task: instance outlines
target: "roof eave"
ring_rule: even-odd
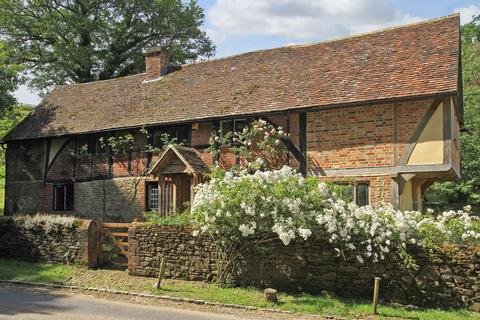
[[[379,99],[367,100],[344,103],[321,105],[316,104],[312,105],[307,105],[281,109],[278,110],[239,114],[233,114],[221,116],[200,118],[195,118],[187,120],[183,120],[167,122],[143,124],[139,124],[131,126],[117,127],[108,128],[96,130],[68,133],[44,135],[35,137],[15,138],[9,139],[10,134],[15,128],[2,139],[4,143],[23,140],[30,140],[52,138],[56,138],[76,136],[90,134],[98,134],[115,131],[135,129],[143,127],[148,128],[172,125],[183,123],[190,123],[221,120],[237,118],[254,117],[262,115],[269,115],[291,113],[302,111],[308,111],[312,112],[326,110],[341,108],[358,107],[375,104],[380,104],[392,102],[407,101],[433,98],[438,97],[459,96],[459,90],[451,90],[449,91],[439,92],[435,93],[406,96],[394,97]]]

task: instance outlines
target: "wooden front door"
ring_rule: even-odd
[[[171,174],[161,175],[159,178],[159,205],[160,214],[163,215],[171,214],[171,213],[184,211],[188,206],[188,202],[190,201],[192,177],[189,174],[181,173],[179,174]]]

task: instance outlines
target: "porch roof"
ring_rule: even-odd
[[[210,172],[210,171],[207,165],[202,159],[195,149],[181,146],[177,145],[169,145],[162,154],[159,159],[152,167],[148,174],[161,174],[163,169],[165,169],[170,163],[175,154],[181,162],[185,165],[186,169],[185,173],[197,174],[198,175],[203,175]],[[168,173],[179,173],[169,171]]]

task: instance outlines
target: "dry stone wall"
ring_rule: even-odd
[[[238,271],[233,277],[235,283],[242,286],[271,287],[284,291],[319,293],[326,291],[345,297],[371,297],[374,276],[381,276],[381,298],[395,302],[424,306],[443,307],[467,306],[480,312],[480,246],[446,246],[436,252],[427,252],[418,248],[411,248],[419,269],[407,268],[393,258],[377,264],[359,264],[354,257],[338,257],[330,246],[323,242],[292,243],[289,247],[277,242],[261,248],[241,263]],[[129,273],[135,275],[157,277],[161,255],[166,258],[166,277],[189,280],[210,281],[216,277],[216,257],[214,247],[205,237],[196,238],[192,236],[192,229],[188,226],[163,226],[147,223],[136,223],[129,229]]]
[[[48,231],[41,225],[27,228],[21,219],[16,219],[9,217],[2,217],[0,220],[0,258],[5,259],[17,259],[55,263],[75,263],[87,265],[89,267],[95,266],[97,262],[97,246],[98,240],[97,236],[98,232],[95,222],[88,220],[77,220],[73,226]]]
[[[213,281],[216,265],[214,246],[204,237],[193,237],[190,226],[164,226],[148,223],[133,223],[129,230],[129,245],[128,250],[129,254],[128,263],[129,273],[133,275],[148,276],[152,277],[157,276],[160,263],[160,257],[164,256],[166,260],[165,273],[165,277],[170,278],[200,281]]]

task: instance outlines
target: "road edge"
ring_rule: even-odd
[[[75,290],[87,292],[93,292],[106,293],[118,295],[152,299],[172,302],[219,307],[241,310],[267,312],[281,314],[309,316],[319,316],[325,319],[338,320],[345,320],[346,318],[324,315],[320,315],[304,313],[299,313],[286,310],[281,310],[270,308],[261,308],[252,306],[248,306],[236,304],[230,304],[214,302],[199,299],[195,299],[176,297],[165,295],[159,295],[127,291],[106,289],[102,288],[77,286],[37,282],[32,282],[13,280],[6,280],[0,279],[0,283],[14,285],[47,288],[62,289]]]

